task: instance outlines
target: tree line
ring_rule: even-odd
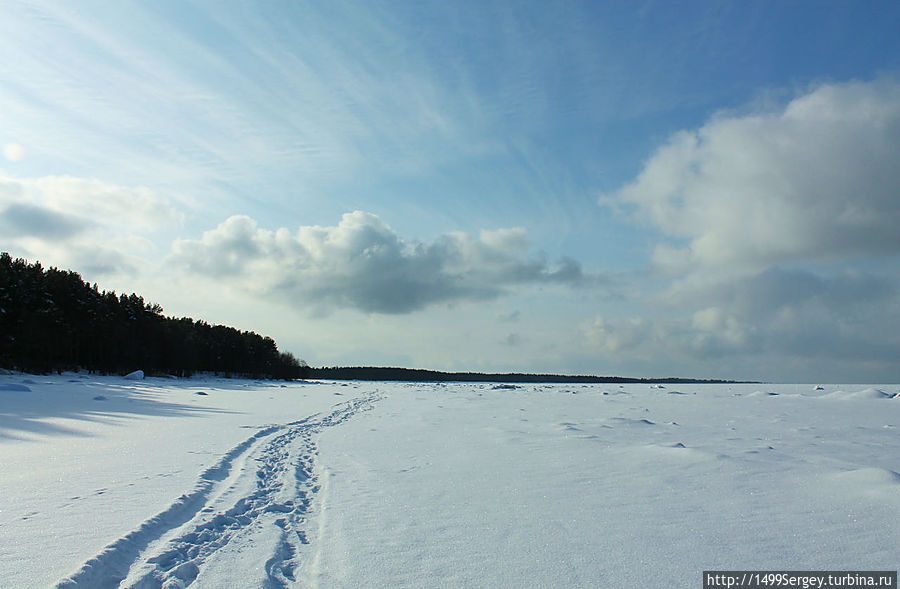
[[[318,379],[375,381],[444,382],[488,382],[511,383],[584,383],[603,384],[615,383],[619,384],[636,383],[648,384],[731,383],[735,381],[671,377],[661,378],[634,378],[614,376],[572,375],[546,374],[455,372],[444,372],[431,370],[388,367],[322,367],[309,369],[308,377]]]
[[[82,369],[102,373],[126,373],[140,368],[147,373],[186,376],[201,372],[238,376],[292,379],[307,377],[308,367],[290,353],[280,352],[274,340],[251,332],[188,318],[165,317],[161,306],[149,303],[136,294],[127,295],[99,289],[97,284],[85,283],[78,273],[53,267],[45,270],[39,262],[30,263],[3,252],[0,256],[0,367],[34,373]]]

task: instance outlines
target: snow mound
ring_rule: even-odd
[[[579,432],[584,430],[577,426],[581,424],[570,422],[563,422],[556,425],[564,431],[574,431]]]
[[[748,394],[747,397],[762,397],[779,396],[779,393],[775,392],[771,392],[761,391],[757,390],[752,393]]]
[[[645,418],[637,419],[621,417],[615,417],[610,420],[618,424],[626,426],[654,426],[657,424],[650,420]]]
[[[866,467],[838,473],[832,476],[833,480],[859,486],[868,487],[900,484],[900,474],[894,471],[888,469],[873,467]]]
[[[7,383],[5,384],[0,384],[0,391],[21,392],[31,392],[31,388],[23,384]]]
[[[124,376],[125,379],[130,380],[144,380],[145,376],[143,370],[137,370]]]
[[[824,398],[839,400],[876,399],[891,399],[897,397],[897,394],[886,392],[880,389],[874,388],[868,388],[858,391],[844,392],[846,391],[838,391],[825,395]]]

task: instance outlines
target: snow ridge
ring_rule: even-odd
[[[265,529],[277,528],[278,540],[271,556],[265,563],[265,586],[273,588],[288,587],[296,581],[295,575],[302,546],[309,544],[305,524],[313,497],[320,489],[314,463],[318,452],[313,436],[327,428],[337,426],[358,413],[372,408],[382,395],[374,392],[338,405],[332,412],[281,425],[264,427],[228,452],[214,465],[204,471],[194,489],[175,500],[169,508],[144,522],[135,530],[114,542],[82,566],[80,570],[56,585],[58,589],[80,587],[115,587],[154,588],[187,587],[193,583],[216,552],[232,543],[238,546],[253,542],[252,536]],[[256,463],[255,470],[243,466]]]

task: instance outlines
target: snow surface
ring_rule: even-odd
[[[0,374],[0,576],[4,587],[692,587],[701,585],[701,572],[708,569],[897,570],[900,541],[900,451],[898,386],[728,385],[526,385],[406,383],[289,383],[218,379],[126,379],[69,374],[51,377]]]

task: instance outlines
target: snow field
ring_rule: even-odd
[[[281,383],[211,379],[125,381],[114,378],[0,376],[0,576],[9,587],[468,587],[699,586],[702,569],[896,569],[900,494],[897,387],[782,385],[681,385],[658,389],[640,385],[520,385],[405,383]]]
[[[0,493],[0,577],[12,587],[51,586],[104,553],[102,573],[117,576],[154,537],[183,520],[195,516],[194,510],[228,489],[216,479],[231,476],[229,483],[238,484],[240,477],[253,484],[254,463],[249,450],[260,447],[260,433],[274,433],[287,414],[305,416],[328,410],[335,404],[333,392],[302,385],[214,379],[124,381],[116,378],[88,378],[69,375],[65,378],[27,376],[14,382],[28,381],[29,392],[0,393],[0,450],[3,477]]]
[[[778,386],[788,394],[771,395],[752,386],[697,385],[658,391],[636,386],[525,385],[515,390],[493,390],[490,385],[411,385],[397,388],[370,416],[322,434],[320,460],[327,468],[331,491],[318,516],[325,519],[318,542],[321,554],[311,576],[322,587],[641,587],[699,587],[702,569],[889,569],[897,567],[899,534],[894,523],[900,513],[899,459],[896,429],[900,401],[872,395],[807,396],[813,387]]]

